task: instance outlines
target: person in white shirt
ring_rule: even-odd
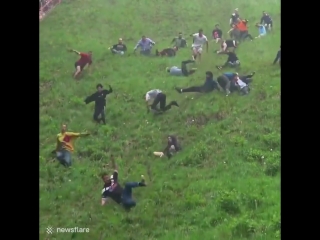
[[[173,106],[179,107],[178,103],[175,101],[171,101],[167,106],[166,103],[166,96],[161,90],[157,89],[154,89],[149,91],[142,97],[145,99],[147,108],[147,111],[149,114],[150,108],[153,112],[158,113],[162,113],[172,108],[170,107]],[[157,108],[157,106],[160,102],[160,109]]]
[[[249,88],[248,84],[247,84],[239,78],[239,77],[238,73],[235,73],[235,75],[236,75],[234,79],[235,83],[239,90],[241,95],[245,95],[249,94],[250,89]]]
[[[193,34],[189,35],[193,37],[192,52],[192,59],[195,60],[199,55],[199,61],[201,61],[201,56],[203,49],[203,45],[206,44],[206,52],[208,52],[208,41],[207,37],[203,34],[203,30],[201,28],[198,33]]]

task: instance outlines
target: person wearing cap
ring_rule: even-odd
[[[219,86],[218,82],[213,79],[213,74],[211,71],[207,71],[206,74],[206,79],[203,85],[199,86],[194,86],[187,88],[181,88],[175,87],[175,90],[179,93],[195,92],[204,93],[212,92],[215,89],[220,91],[221,87]]]
[[[125,44],[123,42],[122,38],[119,38],[118,43],[114,45],[109,48],[113,55],[114,54],[124,55],[124,54],[127,50],[127,48]]]
[[[134,52],[139,48],[141,49],[140,52],[141,55],[150,56],[151,54],[151,50],[153,45],[155,45],[155,42],[149,38],[145,37],[147,36],[142,36],[142,37],[138,42],[134,48]]]
[[[189,70],[188,71],[187,64],[196,62],[193,60],[186,60],[181,62],[181,68],[174,66],[169,68],[169,67],[166,68],[166,72],[170,73],[170,75],[175,76],[188,76],[192,74],[196,71],[196,68],[192,68]]]
[[[236,24],[239,18],[240,17],[238,12],[238,8],[236,8],[232,14],[229,21],[230,26],[232,27],[232,25]]]
[[[83,101],[87,104],[94,101],[95,103],[95,107],[93,117],[94,121],[95,121],[98,123],[103,122],[103,124],[106,124],[105,114],[106,100],[106,96],[111,93],[113,92],[113,90],[111,86],[109,84],[109,90],[104,90],[102,84],[97,84],[96,88],[97,90],[98,91],[88,97]],[[98,117],[101,116],[100,118]]]
[[[233,68],[238,67],[240,66],[240,62],[235,52],[221,52],[221,54],[225,54],[228,55],[228,58],[224,65],[220,66],[216,66],[217,69],[220,70],[226,67],[231,67]]]
[[[182,37],[182,33],[180,31],[178,37],[174,37],[172,41],[171,40],[171,44],[174,44],[173,48],[174,47],[182,48],[187,47],[187,43],[185,39],[185,38]]]
[[[215,26],[215,30],[214,28],[212,34],[214,41],[215,39],[216,43],[218,43],[222,37],[222,30],[220,28],[219,24],[216,24]]]

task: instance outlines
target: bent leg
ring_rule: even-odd
[[[186,77],[189,73],[189,72],[187,68],[187,64],[196,62],[193,60],[185,60],[187,61],[182,61],[181,64],[181,68],[182,72]]]

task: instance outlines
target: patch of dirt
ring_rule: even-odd
[[[46,81],[48,82],[44,82],[40,83],[39,88],[39,93],[41,94],[46,92],[47,91],[52,89],[53,82],[51,81]]]

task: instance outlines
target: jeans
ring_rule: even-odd
[[[139,186],[139,183],[137,182],[128,182],[127,184],[126,182],[122,195],[122,204],[124,207],[125,208],[129,209],[136,206],[136,202],[132,199],[132,188],[135,188]]]
[[[66,167],[70,167],[72,164],[71,157],[71,153],[69,151],[65,150],[61,150],[61,151],[56,152],[56,158],[58,159],[60,163]]]

